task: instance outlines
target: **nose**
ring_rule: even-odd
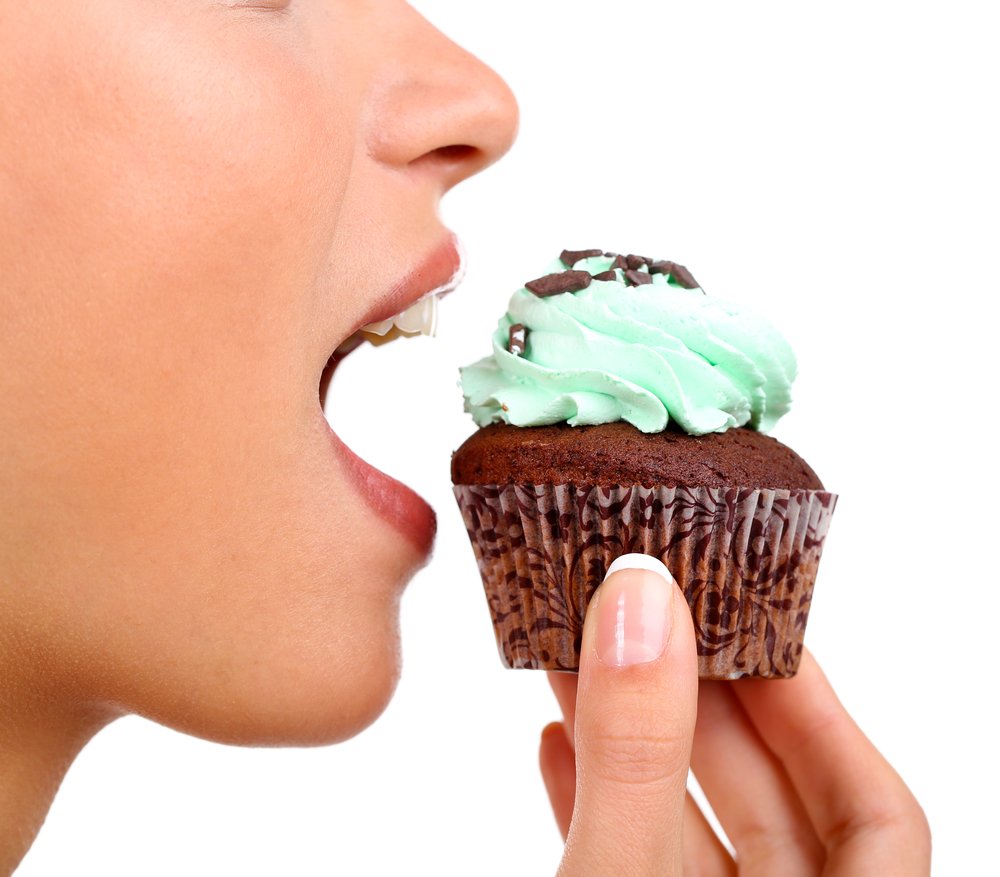
[[[518,105],[506,82],[490,68],[435,29],[410,6],[396,20],[389,46],[383,41],[381,53],[392,52],[395,59],[378,85],[366,144],[371,156],[380,162],[416,174],[427,174],[440,183],[441,193],[496,161],[511,147],[517,133]]]

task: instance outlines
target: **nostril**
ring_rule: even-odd
[[[441,168],[476,167],[483,163],[482,158],[483,154],[481,149],[467,144],[454,144],[436,148],[427,152],[410,162],[411,167]]]
[[[477,147],[465,144],[456,144],[436,148],[429,153],[428,157],[436,157],[441,160],[449,162],[463,162],[478,158],[480,151]]]

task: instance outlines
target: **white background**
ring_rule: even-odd
[[[190,739],[132,717],[112,725],[87,747],[71,770],[21,874],[200,875],[551,874],[561,848],[536,768],[537,734],[557,713],[541,674],[505,671],[497,658],[474,559],[450,493],[449,454],[473,428],[462,412],[455,367],[482,355],[509,293],[564,248],[603,247],[686,263],[708,292],[749,304],[783,329],[800,357],[795,407],[774,433],[804,455],[841,499],[821,569],[807,639],[854,716],[914,789],[932,821],[937,875],[976,873],[993,861],[998,765],[988,707],[996,705],[997,586],[996,361],[998,186],[996,116],[1000,64],[985,4],[805,3],[482,2],[424,0],[416,5],[440,27],[497,68],[513,86],[522,106],[522,136],[507,160],[448,196],[444,216],[464,239],[471,259],[467,283],[444,305],[440,337],[358,351],[337,375],[334,426],[362,455],[418,488],[438,509],[441,530],[434,559],[413,583],[403,602],[404,672],[397,697],[374,727],[347,744],[319,750],[239,750]]]

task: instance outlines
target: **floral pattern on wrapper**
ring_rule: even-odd
[[[837,497],[826,491],[725,488],[507,484],[455,486],[454,491],[481,572],[501,657],[507,667],[577,671],[585,609],[615,557],[636,551],[661,559],[677,580],[691,608],[697,638],[699,674],[703,679],[732,679],[746,676],[791,677],[797,670],[818,565]]]

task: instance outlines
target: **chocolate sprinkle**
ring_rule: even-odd
[[[593,279],[612,281],[619,279],[614,269],[622,269],[626,286],[650,284],[654,274],[666,274],[671,284],[689,289],[701,288],[687,267],[668,260],[656,260],[636,254],[621,255],[610,251],[604,252],[598,249],[574,250],[566,249],[560,255],[560,260],[569,267],[582,259],[604,256],[613,260],[608,270],[593,275]],[[526,288],[540,297],[578,291],[590,285],[591,274],[584,270],[567,270],[535,279],[525,284]]]
[[[690,289],[699,288],[699,284],[688,269],[681,265],[674,264],[673,268],[670,272],[671,278],[681,287]]]
[[[524,354],[526,349],[527,330],[524,324],[519,323],[510,325],[508,335],[508,350],[516,356]]]
[[[582,259],[594,257],[602,255],[602,251],[598,249],[590,249],[577,251],[573,251],[564,249],[560,255],[560,260],[570,269],[578,261]]]
[[[589,272],[580,270],[568,270],[563,272],[549,274],[526,283],[525,287],[539,297],[545,297],[567,292],[574,292],[584,289],[590,285],[592,277]]]
[[[652,276],[648,273],[636,270],[628,269],[624,271],[625,278],[629,281],[631,281],[631,285],[643,285],[652,283]]]
[[[673,281],[678,285],[684,288],[699,288],[699,285],[691,273],[686,267],[677,264],[671,261],[662,260],[650,263],[650,272],[653,274],[669,274]]]

